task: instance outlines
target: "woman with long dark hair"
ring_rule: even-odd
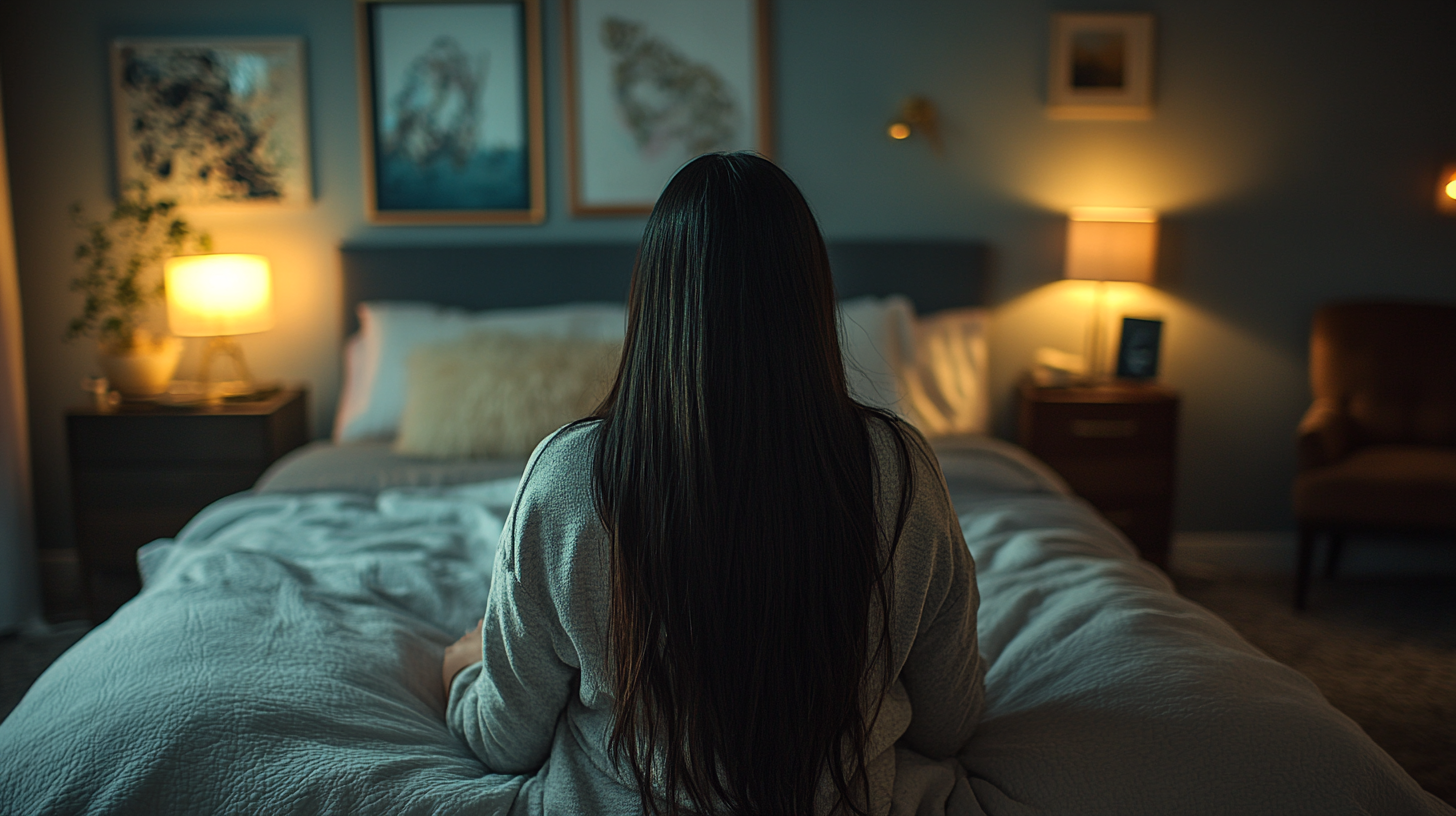
[[[753,154],[711,154],[690,162],[670,181],[647,223],[631,287],[626,338],[616,382],[594,417],[569,425],[540,444],[528,465],[503,535],[483,625],[446,651],[447,723],[494,773],[530,774],[516,806],[525,812],[707,814],[887,813],[892,801],[910,812],[966,804],[970,791],[954,755],[968,741],[982,712],[984,668],[977,648],[974,569],[935,458],[920,435],[892,415],[858,404],[848,394],[837,332],[834,288],[823,240],[803,195],[778,167]]]

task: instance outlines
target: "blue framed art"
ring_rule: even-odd
[[[360,0],[356,3],[367,211],[370,221],[385,224],[529,224],[544,221],[545,211],[539,0],[477,0],[416,2],[395,0]]]

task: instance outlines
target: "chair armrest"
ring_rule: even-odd
[[[1333,464],[1341,459],[1349,452],[1352,434],[1351,420],[1338,407],[1328,401],[1316,400],[1305,413],[1298,427],[1297,436],[1298,466],[1302,470]]]

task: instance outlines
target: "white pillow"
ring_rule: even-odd
[[[360,331],[346,345],[345,379],[336,416],[333,438],[337,442],[392,438],[397,432],[405,401],[407,360],[417,346],[447,342],[476,332],[491,331],[525,336],[614,340],[621,342],[625,332],[625,307],[619,304],[573,304],[540,308],[468,312],[422,303],[398,302],[367,302],[359,305]]]
[[[954,309],[919,318],[914,325],[914,358],[901,358],[900,379],[904,392],[907,418],[930,438],[986,432],[989,422],[988,351],[986,334],[990,315],[985,309]]]
[[[410,355],[407,379],[407,395],[394,450],[403,454],[446,458],[527,457],[545,437],[567,423],[587,416],[608,393],[621,356],[621,341],[534,337],[494,332],[472,334],[450,343],[420,346]]]
[[[851,396],[865,404],[891,411],[918,427],[928,438],[986,432],[989,415],[986,330],[989,315],[983,309],[953,309],[918,318],[909,300],[900,294],[884,298],[868,297],[844,301],[840,307],[842,350]]]
[[[903,358],[913,353],[915,316],[913,306],[905,296],[895,295],[886,298],[866,297],[843,301],[839,307],[841,345],[847,383],[851,396],[859,402],[904,416],[903,404],[905,393],[899,374]]]

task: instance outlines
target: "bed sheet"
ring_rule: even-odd
[[[202,513],[175,539],[150,544],[141,555],[146,589],[54,663],[0,728],[0,811],[55,813],[267,812],[272,813],[511,813],[528,800],[525,778],[489,774],[443,726],[440,653],[484,608],[493,549],[516,482],[508,479],[459,486],[391,489],[377,493],[273,493],[227,498]],[[1433,814],[1454,812],[1428,795],[1299,675],[1266,658],[1211,614],[1176,595],[1161,572],[1137,560],[1130,545],[1032,458],[1004,443],[973,440],[938,452],[980,575],[982,648],[988,662],[986,718],[959,758],[974,796],[956,801],[954,812],[990,814]]]

